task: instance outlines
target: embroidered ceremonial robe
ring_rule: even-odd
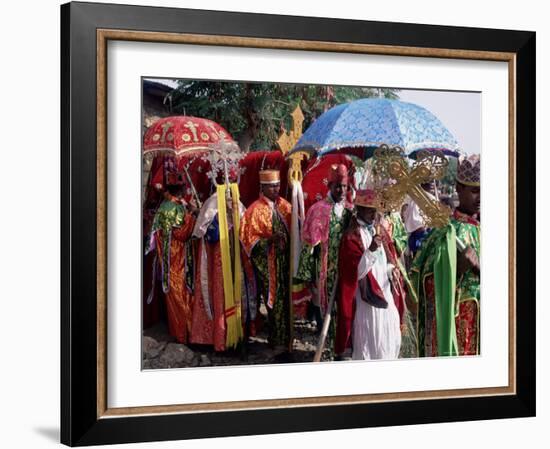
[[[305,218],[302,234],[302,240],[303,244],[297,273],[294,279],[295,290],[299,284],[303,289],[305,284],[310,283],[316,285],[317,295],[309,295],[315,305],[319,306],[323,316],[326,312],[330,298],[335,293],[338,277],[338,263],[341,238],[351,219],[353,206],[345,200],[340,203],[335,203],[329,193],[327,197],[311,206]],[[327,341],[327,346],[331,351],[334,343],[335,331],[335,320],[331,319]],[[337,304],[335,300],[331,314],[336,315]]]
[[[403,253],[407,247],[408,235],[403,222],[401,216],[398,212],[393,212],[388,215],[387,219],[389,224],[388,231],[393,241],[395,247],[399,254]]]
[[[474,218],[455,210],[449,225],[440,229],[434,229],[415,258],[411,270],[411,280],[417,291],[419,303],[418,312],[418,332],[420,356],[446,356],[479,354],[479,321],[480,277],[470,269],[457,278],[457,253],[456,236],[467,246],[471,246],[479,257],[480,245],[480,223]]]
[[[187,212],[183,205],[166,199],[161,204],[155,215],[151,231],[149,250],[156,248],[158,265],[161,269],[162,289],[165,294],[168,326],[169,333],[180,343],[187,343],[191,329],[193,294],[193,262],[194,258],[193,245],[190,239],[195,221],[192,215]]]
[[[197,253],[195,284],[196,284],[191,337],[191,343],[213,345],[215,351],[223,351],[227,349],[227,323],[222,262],[218,213],[218,195],[215,193],[205,201],[198,215],[193,233],[194,237],[199,239]],[[246,315],[246,306],[250,303],[249,298],[253,295],[248,280],[251,278],[243,276],[242,301],[243,314]],[[231,254],[235,252],[234,243],[233,228],[231,218],[232,214],[228,212],[229,232],[229,241],[231,245]],[[239,202],[239,213],[241,217],[245,210],[243,205]],[[242,248],[236,248],[239,252]]]
[[[381,236],[387,260],[392,267],[391,286],[391,291],[394,298],[394,302],[399,312],[402,336],[400,357],[409,358],[418,356],[418,343],[416,327],[416,313],[418,300],[407,271],[399,255],[397,248],[401,246],[402,249],[406,248],[407,242],[407,235],[403,228],[401,218],[398,213],[392,213],[387,216],[383,217],[378,230]]]
[[[269,340],[270,345],[288,345],[290,341],[291,330],[289,284],[290,237],[289,233],[291,218],[291,204],[280,196],[274,203],[262,195],[246,211],[243,217],[240,230],[242,244],[254,267],[257,281],[257,288],[265,300],[268,314]],[[268,239],[277,233],[284,233],[286,237],[284,250],[272,244],[268,243]]]
[[[353,351],[352,356],[354,360],[373,359],[393,359],[398,358],[401,344],[400,316],[392,290],[388,263],[385,250],[383,245],[373,252],[369,250],[374,232],[364,223],[358,220],[354,220],[353,224],[343,237],[340,249],[340,275],[338,293],[338,321],[336,345],[336,353],[342,353],[350,344],[350,338]],[[376,307],[367,301],[364,296],[365,288],[361,288],[361,283],[368,283],[384,301],[385,307]]]

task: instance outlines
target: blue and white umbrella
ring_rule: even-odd
[[[379,99],[362,99],[333,107],[315,120],[302,136],[291,152],[306,151],[320,155],[340,150],[365,159],[372,156],[373,150],[383,144],[391,146],[400,146],[409,157],[419,150],[440,150],[449,155],[458,156],[460,150],[458,142],[436,116],[426,109],[415,104],[395,100]]]

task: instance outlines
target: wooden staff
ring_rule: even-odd
[[[331,319],[331,313],[333,306],[336,294],[336,287],[337,283],[335,282],[329,302],[325,316],[323,321],[323,325],[313,362],[320,362],[328,333],[330,323]]]

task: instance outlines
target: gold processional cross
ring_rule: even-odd
[[[372,169],[375,177],[379,182],[386,183],[380,190],[382,208],[387,211],[399,211],[407,195],[419,206],[427,227],[436,228],[444,227],[449,224],[452,213],[449,207],[430,197],[420,185],[443,179],[448,166],[448,161],[442,152],[419,151],[414,165],[410,168],[406,157],[400,147],[390,147],[382,144],[374,153]],[[464,243],[457,238],[457,246],[460,251],[464,251],[465,247]],[[387,182],[392,179],[392,183]]]
[[[277,141],[279,147],[283,156],[287,157],[288,152],[294,147],[302,135],[302,131],[304,116],[299,104],[291,114],[292,120],[292,127],[289,133],[284,129]],[[294,182],[301,183],[303,179],[303,174],[301,168],[301,161],[305,158],[309,157],[308,153],[300,151],[288,156],[290,163],[288,174],[288,185],[292,186]],[[289,296],[288,301],[292,304],[292,292],[294,269],[294,259],[291,255],[289,266]],[[291,325],[290,330],[290,336],[288,348],[289,352],[293,352],[293,329]],[[292,232],[290,234],[290,247],[295,248],[295,239],[300,238]],[[292,305],[289,310],[289,320],[291,324],[294,321]]]
[[[442,227],[449,223],[451,209],[438,201],[434,201],[420,185],[442,179],[447,170],[448,162],[444,155],[439,152],[419,152],[415,163],[411,168],[400,147],[390,147],[384,144],[375,150],[372,167],[375,178],[386,185],[382,187],[380,191],[383,209],[390,211],[399,211],[407,195],[418,205],[424,216],[427,227]]]
[[[276,143],[277,143],[284,157],[286,157],[287,153],[294,147],[302,135],[302,131],[304,116],[299,104],[291,114],[292,120],[292,127],[289,133],[285,129],[279,137]],[[303,174],[301,168],[301,161],[310,155],[306,152],[300,151],[294,153],[288,157],[291,162],[288,173],[288,184],[291,185],[293,181],[302,182],[303,178]]]

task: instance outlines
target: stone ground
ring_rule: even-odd
[[[260,330],[255,337],[250,337],[245,348],[216,353],[211,346],[201,345],[186,345],[177,343],[168,333],[165,323],[160,323],[143,331],[143,358],[142,365],[143,369],[156,369],[240,365],[311,362],[314,356],[317,342],[316,324],[303,319],[297,319],[294,324],[293,350],[290,361],[283,348],[275,349],[268,346],[266,330]],[[323,356],[324,361],[328,359],[326,350]]]

